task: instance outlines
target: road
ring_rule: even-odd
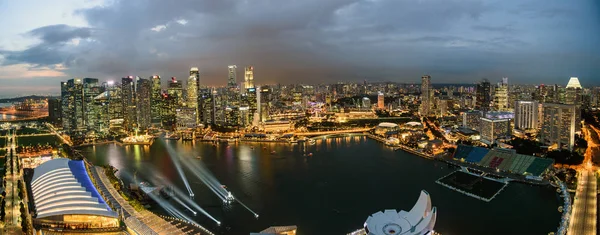
[[[358,133],[370,131],[373,128],[359,128],[355,129],[344,130],[332,131],[328,131],[308,132],[300,132],[294,133],[295,135],[300,136],[315,136],[328,135],[337,134],[354,133]]]
[[[16,166],[16,139],[14,133],[8,135],[7,141],[10,145],[10,147],[7,154],[10,155],[10,149],[12,149],[13,155],[10,161],[7,162],[5,167],[6,173],[5,179],[6,181],[6,198],[5,211],[6,215],[5,220],[6,225],[5,226],[4,234],[21,234],[21,228],[20,219],[21,215],[19,206],[20,200],[18,197],[18,188],[17,182],[20,177],[20,170],[15,169],[11,175],[11,169]]]
[[[572,235],[577,235],[584,234],[589,235],[596,234],[597,204],[597,182],[595,174],[591,169],[583,169],[579,171],[580,176],[578,182],[577,190],[575,195],[569,228],[567,234]]]

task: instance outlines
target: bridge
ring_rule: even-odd
[[[577,189],[572,209],[571,218],[567,234],[571,235],[582,234],[596,234],[597,206],[597,180],[594,172],[588,169],[578,171],[579,177]]]
[[[344,134],[356,133],[360,133],[367,132],[373,129],[374,128],[359,128],[355,129],[342,130],[330,131],[324,131],[310,132],[290,133],[288,134],[294,134],[297,136],[313,137],[318,136],[326,136]]]

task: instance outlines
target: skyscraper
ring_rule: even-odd
[[[538,124],[538,113],[539,113],[538,109],[539,105],[537,101],[515,101],[515,111],[514,115],[515,115],[514,125],[515,129],[524,130],[532,129],[536,131]]]
[[[579,110],[576,105],[547,103],[543,103],[543,123],[540,134],[540,141],[545,144],[552,145],[556,145],[557,148],[564,149],[573,150],[575,137],[575,133],[577,130],[577,124],[580,120],[577,119],[577,113]]]
[[[421,98],[420,115],[423,116],[428,116],[431,112],[431,106],[433,95],[433,93],[431,87],[431,77],[428,75],[424,75],[423,77],[422,75],[421,92]]]
[[[102,117],[104,113],[102,103],[96,102],[96,98],[103,93],[102,87],[99,86],[98,79],[94,78],[83,78],[83,91],[84,101],[83,105],[84,109],[84,124],[87,130],[93,130],[97,133],[107,131],[108,123],[105,123],[105,121]]]
[[[565,102],[566,104],[570,104],[581,105],[581,99],[582,87],[577,77],[571,77],[566,87],[565,92]]]
[[[151,125],[151,107],[152,85],[152,81],[148,79],[139,79],[137,82],[137,114],[139,129],[142,130],[147,130]]]
[[[193,108],[197,114],[198,110],[198,79],[199,73],[198,68],[194,67],[190,69],[190,75],[187,82],[187,101],[186,103],[189,108]]]
[[[254,79],[253,74],[253,70],[254,72],[253,66],[247,66],[249,67],[245,67],[245,85],[244,87],[245,89],[254,88],[254,84],[253,79]]]
[[[53,98],[52,99],[48,99],[48,107],[49,119],[50,121],[53,125],[62,126],[62,110],[61,99],[57,99]]]
[[[199,104],[200,104],[200,122],[205,125],[210,125],[214,124],[215,116],[215,106],[214,102],[215,102],[213,95],[213,92],[211,88],[202,88],[204,89],[200,89],[200,94],[199,96],[201,100]]]
[[[174,103],[177,107],[182,106],[184,101],[183,98],[183,88],[182,83],[178,82],[175,77],[172,77],[168,84],[167,92],[169,96],[173,99],[174,99]]]
[[[377,107],[379,110],[383,110],[385,109],[384,98],[384,93],[382,92],[378,92],[378,96]]]
[[[121,87],[121,98],[123,110],[122,109],[123,115],[123,128],[127,131],[132,132],[137,126],[136,108],[135,89],[135,84],[132,76],[128,76],[130,77],[122,78]]]
[[[235,65],[229,65],[228,68],[228,78],[227,87],[231,89],[236,88],[237,86],[237,81],[236,74],[237,66]]]
[[[494,106],[495,110],[502,111],[506,111],[509,109],[508,100],[508,78],[502,78],[502,82],[497,85],[495,89],[494,100]]]
[[[490,91],[491,93],[490,83],[487,79],[483,79],[480,83],[477,84],[476,91],[476,109],[478,109],[484,111],[484,112],[489,110],[489,108],[491,101],[491,96]]]
[[[84,129],[84,108],[83,85],[81,79],[75,78],[77,79],[71,79],[66,82],[61,82],[61,89],[62,111],[63,122],[62,126],[65,131],[71,133],[79,129]]]
[[[151,78],[152,82],[151,99],[151,123],[155,125],[160,125],[161,121],[161,107],[163,106],[162,101],[163,100],[162,93],[160,76],[154,74]]]

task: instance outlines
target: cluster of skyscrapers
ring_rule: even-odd
[[[120,82],[109,81],[101,83],[95,78],[71,79],[66,82],[61,82],[61,100],[50,100],[50,107],[51,116],[70,134],[82,134],[86,136],[99,135],[104,135],[110,132],[123,132],[129,134],[139,131],[145,131],[151,128],[161,128],[171,130],[193,129],[201,125],[217,125],[231,127],[247,127],[257,123],[260,118],[259,112],[260,104],[260,89],[254,86],[254,66],[245,67],[244,80],[242,87],[238,85],[235,65],[229,65],[227,86],[223,88],[213,88],[200,85],[200,74],[198,68],[191,68],[186,86],[173,76],[167,83],[166,89],[163,89],[161,77],[155,74],[147,79],[130,76],[122,78]]]

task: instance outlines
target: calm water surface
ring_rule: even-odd
[[[201,224],[221,234],[248,234],[275,225],[298,225],[298,234],[345,234],[361,227],[369,215],[384,209],[410,210],[418,198],[420,190],[424,189],[430,193],[433,205],[439,210],[435,229],[445,235],[464,234],[546,234],[556,230],[561,216],[557,209],[560,202],[553,188],[541,187],[512,183],[492,201],[487,203],[450,190],[434,182],[439,178],[453,171],[443,163],[424,159],[401,151],[394,151],[377,142],[362,136],[318,140],[316,145],[311,146],[270,143],[246,143],[213,145],[208,143],[157,140],[152,146],[119,146],[114,144],[83,148],[84,155],[92,162],[98,165],[109,164],[118,168],[120,177],[127,182],[134,173],[139,180],[150,180],[154,177],[161,176],[170,180],[179,188],[185,191],[185,187],[166,150],[169,146],[183,156],[204,163],[220,182],[225,185],[239,199],[260,215],[259,220],[238,204],[227,207],[223,207],[218,197],[183,167],[195,196],[194,200],[214,217],[222,221],[223,225],[219,227],[200,213],[194,217],[182,210]],[[308,152],[313,152],[312,158],[303,157]],[[160,213],[165,213],[158,208],[153,208]]]

